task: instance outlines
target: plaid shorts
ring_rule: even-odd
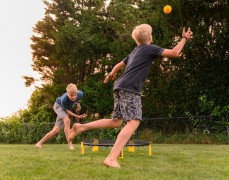
[[[119,118],[121,118],[125,121],[130,120],[142,120],[142,111],[141,96],[135,93],[123,90],[115,90],[114,93],[114,104],[113,117],[111,117],[115,120]]]

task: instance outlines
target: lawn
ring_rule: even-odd
[[[85,146],[85,155],[81,155],[80,146],[78,143],[74,151],[69,151],[66,145],[55,145],[45,144],[41,150],[35,149],[34,145],[16,145],[0,144],[0,179],[74,179],[78,180],[99,179],[107,179],[111,180],[116,179],[125,180],[129,179],[133,180],[156,179],[214,179],[229,179],[229,145],[186,145],[168,144],[153,144],[153,156],[148,156],[148,147],[136,147],[134,152],[128,152],[128,148],[125,148],[124,153],[124,158],[119,160],[122,169],[116,169],[104,167],[102,163],[104,159],[109,152],[110,148],[103,147],[97,152],[91,152],[91,147]]]

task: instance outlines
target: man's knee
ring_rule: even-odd
[[[65,125],[66,126],[70,126],[70,120],[68,116],[65,116],[63,120]]]
[[[114,128],[118,128],[122,125],[123,121],[122,119],[116,119],[118,120],[113,120],[114,122]]]
[[[56,126],[52,131],[51,131],[53,135],[55,135],[59,133],[60,132],[60,128]]]

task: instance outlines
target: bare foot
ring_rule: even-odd
[[[73,140],[75,136],[79,135],[81,132],[80,128],[82,125],[83,124],[75,123],[70,131],[69,140],[70,141],[72,141]]]
[[[75,149],[73,145],[69,145],[69,150],[74,150]]]
[[[117,161],[115,160],[110,159],[106,158],[103,163],[104,163],[105,166],[115,168],[120,168],[121,167]]]
[[[38,149],[41,149],[42,147],[42,145],[38,143],[34,146]]]
[[[74,150],[75,149],[71,141],[70,142],[69,140],[68,145],[69,150]]]

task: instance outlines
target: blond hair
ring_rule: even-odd
[[[67,86],[66,90],[68,93],[73,92],[77,92],[77,90],[78,90],[76,85],[72,83],[71,83]]]
[[[151,34],[152,32],[152,27],[148,24],[142,24],[137,26],[133,29],[132,33],[132,37],[138,45],[145,44],[149,43]]]

